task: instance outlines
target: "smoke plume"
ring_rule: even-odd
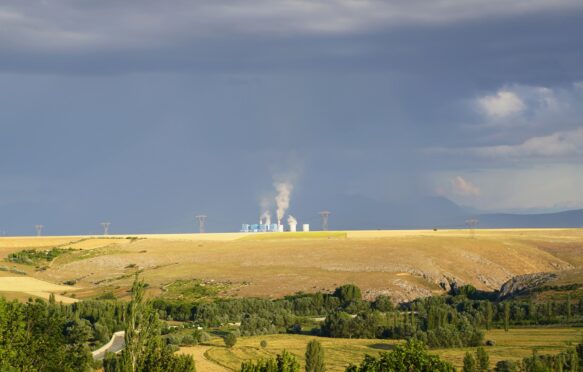
[[[268,211],[264,211],[261,216],[260,218],[260,222],[265,224],[267,225],[271,225],[271,213]]]
[[[275,199],[276,203],[277,210],[276,211],[278,224],[281,224],[281,221],[287,209],[289,208],[290,202],[291,193],[293,189],[293,185],[288,182],[278,182],[274,184],[277,192],[277,195]]]
[[[287,221],[289,226],[290,225],[297,225],[297,221],[296,218],[295,218],[291,215],[289,215]]]

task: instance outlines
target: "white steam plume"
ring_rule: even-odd
[[[261,216],[260,218],[260,222],[265,224],[267,225],[271,225],[271,213],[268,211],[264,211]]]
[[[289,208],[290,202],[291,193],[293,189],[293,185],[288,182],[278,182],[274,184],[277,192],[277,195],[275,199],[277,208],[277,212],[276,210],[278,224],[281,225],[281,221],[287,209]]]
[[[289,215],[287,221],[289,226],[290,225],[297,225],[297,221],[296,218],[295,218],[291,215]]]
[[[260,199],[260,206],[261,212],[260,219],[260,223],[271,224],[271,215],[270,210],[272,206],[272,197],[264,196]]]

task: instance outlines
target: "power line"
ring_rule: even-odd
[[[474,237],[475,235],[475,230],[479,224],[479,220],[477,219],[469,219],[465,221],[465,223],[468,228],[470,233],[470,237]]]
[[[36,234],[37,236],[41,236],[42,234],[42,230],[44,226],[40,224],[36,224],[38,225],[35,225]]]
[[[103,228],[103,235],[109,235],[109,228],[111,224],[111,222],[102,222],[101,224]]]
[[[321,215],[322,221],[322,231],[327,231],[328,229],[328,222],[331,212],[327,211],[323,211],[319,212],[320,217]]]
[[[204,233],[205,231],[205,224],[207,217],[206,215],[198,215],[194,217],[197,219],[199,227],[199,231],[200,233]]]

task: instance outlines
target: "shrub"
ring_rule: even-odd
[[[181,344],[187,346],[195,345],[199,342],[191,335],[187,335],[183,337],[182,340]]]
[[[203,342],[207,342],[211,340],[211,336],[207,332],[201,331],[198,335],[198,342],[202,343]]]
[[[283,350],[282,354],[278,354],[276,358],[264,360],[243,362],[241,366],[240,372],[269,372],[273,371],[298,372],[300,371],[300,365],[295,356],[289,353],[285,350]]]
[[[237,340],[237,336],[233,333],[228,333],[224,338],[224,342],[227,348],[231,348],[236,344]]]
[[[262,348],[266,348],[268,344],[269,343],[265,340],[261,340],[260,345]]]

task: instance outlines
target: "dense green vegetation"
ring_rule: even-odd
[[[528,299],[497,301],[495,294],[477,291],[472,286],[464,286],[449,295],[425,298],[394,306],[389,297],[381,296],[374,301],[363,301],[360,289],[353,285],[343,285],[331,293],[298,294],[275,300],[250,298],[205,300],[195,301],[159,298],[148,302],[143,296],[144,281],[136,281],[131,291],[133,299],[128,303],[111,300],[93,300],[64,305],[39,300],[20,303],[0,299],[0,370],[88,370],[95,366],[88,351],[107,342],[115,331],[125,330],[127,348],[118,355],[108,355],[102,364],[106,371],[163,370],[192,371],[194,367],[193,358],[173,355],[178,345],[191,345],[208,341],[212,332],[224,338],[227,348],[235,345],[238,336],[284,333],[301,333],[324,337],[406,339],[408,343],[378,357],[367,357],[360,366],[351,366],[349,372],[387,370],[388,366],[417,366],[415,370],[451,371],[451,365],[427,354],[425,347],[435,348],[479,347],[485,344],[483,329],[553,325],[580,326],[583,322],[583,301],[566,296],[565,301],[538,303]],[[557,355],[534,355],[519,362],[505,361],[498,363],[495,370],[548,371],[577,371],[583,359],[583,345]],[[284,353],[273,359],[243,364],[244,371],[279,371],[280,365],[287,365],[292,372],[296,365],[291,355]],[[488,355],[482,347],[474,353],[468,353],[464,359],[464,371],[486,371],[489,367]],[[324,371],[324,350],[315,341],[310,343],[306,352],[306,365],[313,371]],[[193,286],[179,284],[199,291],[200,282]]]
[[[92,336],[92,327],[88,321],[79,317],[70,307],[55,304],[54,301],[47,302],[40,300],[30,301],[26,303],[9,302],[0,297],[0,371],[82,371],[89,370],[92,365],[92,359],[89,351],[88,342]]]
[[[61,248],[57,247],[49,250],[43,250],[29,249],[23,250],[9,254],[5,260],[10,262],[28,265],[36,265],[43,261],[48,262],[53,261],[57,257],[61,255],[75,250],[71,248]]]
[[[132,298],[129,304],[125,307],[124,312],[125,348],[118,354],[107,353],[103,365],[105,372],[163,371],[194,372],[195,368],[192,357],[185,355],[173,355],[172,349],[164,344],[160,335],[160,324],[157,314],[144,299],[144,291],[145,285],[143,281],[138,280],[137,275],[132,288]]]
[[[345,372],[374,372],[397,371],[441,372],[446,372],[455,371],[455,368],[449,363],[441,360],[437,356],[428,354],[423,344],[415,341],[411,341],[403,345],[397,345],[394,351],[389,353],[383,353],[377,358],[367,355],[362,363],[358,366],[352,365],[347,368]]]
[[[105,371],[194,371],[194,362],[190,356],[175,356],[162,338],[157,314],[143,298],[144,282],[136,281],[132,290],[132,301],[126,304],[112,301],[93,301],[81,302],[70,305],[55,304],[53,295],[48,303],[39,299],[24,303],[10,302],[0,297],[0,371],[82,371],[91,370],[95,365],[89,350],[109,340],[113,332],[123,329],[126,333],[125,341],[127,346],[119,356],[109,355],[104,363]]]
[[[295,356],[283,350],[282,354],[278,354],[275,358],[265,360],[265,359],[254,362],[243,362],[241,368],[241,372],[300,372],[300,365]]]

